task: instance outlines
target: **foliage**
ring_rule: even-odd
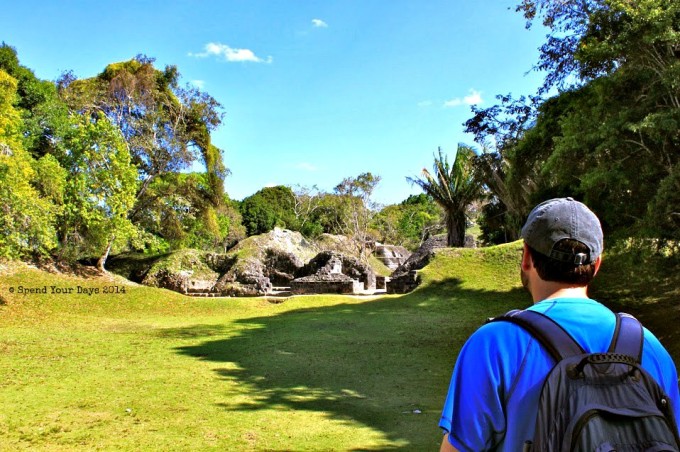
[[[46,154],[54,152],[60,146],[63,135],[68,127],[68,111],[65,104],[60,100],[55,85],[51,82],[38,79],[30,69],[21,65],[15,49],[2,42],[0,46],[0,68],[17,80],[17,97],[15,106],[21,115],[22,122],[23,147],[36,159]]]
[[[430,196],[423,194],[411,195],[405,200],[399,204],[386,206],[377,213],[372,222],[372,227],[378,234],[379,242],[403,246],[413,251],[419,247],[430,235],[438,233],[443,227],[442,221],[443,213],[441,209]]]
[[[567,181],[583,194],[584,199],[595,206],[609,228],[615,230],[625,229],[662,238],[678,236],[677,227],[659,217],[656,212],[674,212],[677,206],[667,194],[680,157],[680,54],[677,50],[680,46],[680,10],[676,2],[656,0],[641,2],[634,7],[627,2],[613,1],[589,16],[590,21],[576,56],[592,74],[602,75],[579,90],[571,110],[561,118],[561,135],[555,138],[555,151],[547,162],[546,171],[554,171],[562,182]],[[640,180],[657,182],[639,184]]]
[[[242,217],[240,213],[238,203],[229,199],[225,194],[225,199],[217,211],[217,221],[222,235],[222,239],[220,246],[227,250],[235,245],[247,236],[245,227],[243,224]]]
[[[678,206],[680,206],[680,166],[677,165],[673,168],[673,172],[660,183],[658,190],[648,207],[646,219],[647,223],[646,228],[657,233],[653,235],[661,238],[660,245],[667,243],[674,243],[676,249],[680,248],[680,212]],[[676,253],[680,256],[680,250]]]
[[[294,204],[293,209],[299,231],[307,237],[315,238],[324,232],[324,227],[319,220],[319,211],[322,207],[322,198],[326,195],[319,190],[317,186],[307,187],[298,184],[291,188],[294,195]]]
[[[466,122],[466,131],[474,134],[477,142],[492,146],[476,157],[474,164],[479,176],[488,190],[487,197],[488,205],[483,208],[484,213],[481,219],[482,240],[489,244],[513,241],[519,238],[519,233],[524,220],[533,206],[540,201],[549,197],[575,194],[569,181],[559,181],[555,172],[547,169],[546,163],[555,149],[554,136],[561,134],[560,121],[563,115],[574,109],[573,100],[575,93],[566,92],[561,95],[546,100],[541,103],[539,97],[521,98],[514,101],[510,96],[500,97],[503,105],[482,109],[472,108],[476,115]]]
[[[133,164],[138,168],[139,178],[142,182],[136,194],[137,204],[130,215],[134,222],[143,222],[147,216],[162,217],[162,212],[143,212],[153,206],[157,206],[156,197],[172,197],[172,192],[162,193],[157,192],[163,184],[156,185],[152,193],[148,192],[150,186],[157,179],[169,174],[177,174],[189,168],[195,161],[200,160],[206,169],[207,186],[204,191],[209,195],[201,205],[192,207],[201,210],[200,214],[205,220],[214,214],[206,210],[217,208],[222,200],[224,179],[228,172],[222,160],[221,150],[211,143],[210,132],[220,125],[222,119],[221,106],[215,99],[195,88],[181,88],[178,83],[180,75],[176,67],[168,66],[162,71],[154,68],[154,60],[141,55],[132,60],[108,65],[97,77],[80,80],[64,77],[59,83],[61,94],[72,110],[86,115],[92,112],[103,112],[110,121],[118,127],[129,147]]]
[[[48,254],[56,245],[54,225],[55,205],[48,200],[40,197],[40,192],[30,183],[37,177],[33,167],[35,160],[23,149],[22,134],[22,121],[18,110],[13,107],[17,88],[17,81],[0,68],[0,257],[16,258],[36,254]]]
[[[616,236],[656,237],[664,241],[680,237],[677,207],[677,169],[680,154],[680,4],[667,0],[648,0],[637,2],[621,0],[522,0],[517,7],[527,20],[528,27],[538,19],[550,30],[536,67],[547,73],[540,95],[546,95],[556,86],[561,90],[547,99],[538,96],[513,100],[510,96],[500,97],[502,104],[484,109],[473,109],[474,117],[466,123],[467,131],[474,133],[477,141],[493,148],[476,162],[491,195],[492,205],[487,207],[486,220],[495,219],[485,226],[490,241],[515,238],[527,210],[538,201],[555,196],[573,196],[586,202],[600,217],[607,233]]]
[[[73,126],[65,138],[65,142],[68,152],[60,156],[61,164],[69,173],[65,187],[65,206],[59,222],[59,235],[64,253],[74,253],[76,257],[85,257],[93,254],[100,257],[99,266],[103,268],[106,258],[113,247],[126,247],[128,242],[138,236],[138,231],[127,216],[133,206],[137,189],[137,170],[131,162],[131,157],[128,148],[119,131],[102,113],[92,117],[79,116],[73,117]]]
[[[187,246],[223,250],[244,235],[238,211],[223,193],[223,180],[227,173],[220,150],[210,143],[210,133],[221,121],[220,105],[210,96],[194,88],[180,88],[178,70],[170,65],[163,71],[155,70],[152,59],[141,56],[127,62],[111,64],[97,77],[79,80],[71,73],[65,73],[56,84],[38,79],[31,70],[21,65],[14,49],[3,43],[0,47],[0,167],[2,206],[2,254],[11,257],[52,253],[69,260],[97,256],[102,269],[109,253],[128,249],[161,251],[171,246]],[[182,174],[199,158],[207,170],[201,174]]]
[[[453,164],[449,164],[448,159],[439,147],[438,154],[434,156],[434,162],[432,174],[426,169],[422,169],[422,178],[406,178],[412,183],[417,185],[437,203],[441,206],[445,213],[445,221],[447,232],[447,242],[450,247],[462,247],[465,241],[466,217],[466,210],[471,203],[482,196],[482,182],[475,172],[474,163],[475,153],[473,149],[459,144]]]
[[[200,216],[190,223],[188,230],[188,240],[184,245],[192,248],[222,252],[226,251],[247,236],[245,228],[242,224],[242,217],[239,211],[238,206],[225,195],[225,201],[216,209],[208,208],[201,211]]]
[[[240,205],[240,210],[245,228],[248,236],[262,234],[270,231],[276,226],[287,228],[293,230],[297,230],[298,221],[296,217],[294,209],[295,203],[295,197],[292,190],[288,187],[282,186],[277,186],[273,187],[265,187],[254,194],[244,199]]]
[[[339,205],[337,218],[340,232],[351,240],[355,245],[361,259],[367,260],[367,245],[373,238],[370,233],[370,226],[377,209],[371,198],[373,192],[381,180],[380,176],[367,172],[354,177],[349,177],[342,180],[334,189]]]

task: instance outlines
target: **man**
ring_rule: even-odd
[[[539,397],[543,382],[555,363],[545,349],[527,332],[519,326],[509,322],[491,322],[478,329],[463,346],[457,360],[439,426],[445,431],[440,451],[521,451],[525,441],[533,439]],[[588,352],[605,352],[609,346],[615,327],[615,314],[587,295],[587,286],[600,268],[603,236],[599,220],[585,205],[568,197],[542,202],[532,210],[522,230],[524,245],[521,267],[521,279],[524,286],[531,294],[534,304],[530,309],[546,314],[559,324]],[[654,336],[645,328],[643,346],[642,365],[660,385],[670,398],[676,419],[680,419],[680,402],[676,369],[668,353]]]

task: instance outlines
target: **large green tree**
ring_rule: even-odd
[[[473,134],[477,142],[483,144],[483,152],[475,158],[474,164],[487,190],[487,199],[480,222],[483,233],[482,240],[488,243],[497,243],[519,239],[520,229],[530,210],[536,203],[548,197],[571,195],[575,192],[574,181],[559,180],[554,172],[546,170],[546,163],[555,150],[555,137],[561,133],[561,118],[575,108],[573,92],[568,91],[543,101],[538,96],[521,97],[515,100],[510,96],[498,96],[502,104],[483,109],[473,108],[474,116],[465,123],[466,131]]]
[[[39,175],[34,169],[35,161],[23,146],[23,127],[20,111],[14,107],[17,97],[17,80],[0,68],[0,257],[16,258],[38,254],[47,254],[57,246],[54,224],[54,219],[58,210],[54,204],[42,196],[34,184]]]
[[[139,223],[147,216],[161,216],[160,212],[144,212],[156,204],[155,199],[172,193],[159,193],[160,186],[156,186],[151,194],[148,189],[157,179],[187,170],[196,162],[201,162],[205,168],[209,203],[201,203],[200,208],[211,212],[200,212],[200,216],[207,218],[214,216],[223,198],[223,182],[228,172],[223,162],[221,150],[212,144],[210,133],[222,122],[221,106],[215,99],[195,88],[182,88],[179,84],[180,74],[175,66],[166,66],[162,71],[155,68],[153,59],[141,55],[132,60],[108,65],[102,73],[92,78],[78,80],[65,76],[59,83],[61,95],[73,110],[85,115],[101,112],[119,129],[129,148],[133,163],[137,168],[140,182],[136,195],[137,201],[129,216],[132,220]]]
[[[557,97],[568,100],[570,108],[563,110],[559,117],[559,131],[553,135],[554,149],[546,161],[544,172],[555,176],[554,185],[568,186],[596,208],[609,228],[664,238],[680,238],[680,220],[677,207],[677,177],[680,149],[680,3],[670,0],[644,0],[633,2],[622,0],[576,1],[536,1],[524,0],[519,7],[529,21],[541,17],[550,30],[549,39],[541,50],[540,66],[549,72],[545,87],[558,83],[563,87],[571,87],[571,92],[562,92]]]
[[[277,226],[297,230],[297,220],[294,209],[295,203],[295,196],[293,192],[289,187],[283,186],[276,186],[272,187],[265,187],[249,197],[244,198],[240,205],[240,209],[244,225],[249,236],[268,232]]]
[[[517,219],[526,215],[526,206],[549,197],[569,195],[586,201],[598,213],[609,233],[677,240],[680,236],[680,213],[678,209],[678,165],[680,156],[680,3],[669,0],[521,0],[516,8],[527,18],[527,27],[540,20],[548,30],[547,39],[541,47],[537,69],[545,71],[546,77],[538,96],[514,100],[509,96],[502,96],[500,105],[482,109],[473,109],[474,117],[466,123],[467,131],[475,134],[476,141],[491,148],[489,153],[477,161],[492,195],[487,220],[505,213],[510,220],[487,225],[506,230],[502,235],[488,230],[490,236],[513,238],[512,230],[519,231]]]
[[[139,236],[139,231],[127,217],[134,204],[138,184],[136,167],[132,165],[129,150],[119,130],[101,113],[95,116],[74,116],[72,126],[65,140],[65,146],[69,150],[59,157],[62,166],[67,170],[69,175],[66,181],[64,207],[59,223],[59,233],[63,250],[72,252],[77,257],[98,256],[97,267],[103,271],[108,255],[114,247],[127,247],[128,243]]]
[[[482,194],[482,184],[475,171],[474,164],[475,153],[472,148],[462,144],[458,146],[453,164],[449,163],[447,156],[443,154],[440,147],[434,158],[433,172],[423,169],[421,177],[407,178],[409,182],[417,185],[437,203],[441,206],[445,213],[445,223],[447,231],[447,245],[453,247],[460,247],[464,246],[467,219],[466,214],[468,208],[472,202],[480,198]]]
[[[137,223],[147,231],[160,239],[161,248],[169,248],[176,249],[188,247],[214,251],[223,250],[245,236],[245,230],[241,224],[241,216],[237,205],[225,194],[223,200],[216,208],[212,208],[210,184],[206,173],[167,173],[157,178],[149,185],[144,199],[145,203],[137,217]]]
[[[0,68],[17,81],[17,97],[14,105],[22,119],[22,134],[23,148],[31,154],[36,159],[53,152],[63,144],[63,136],[69,127],[68,110],[66,106],[59,97],[56,87],[53,82],[37,78],[32,70],[20,64],[16,50],[3,42],[0,46]]]

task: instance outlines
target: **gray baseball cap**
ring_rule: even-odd
[[[600,222],[596,216],[586,205],[569,197],[567,198],[557,198],[542,202],[531,211],[521,233],[525,243],[538,252],[553,259],[564,262],[570,262],[576,265],[588,264],[593,262],[603,251],[603,234]],[[582,243],[589,249],[589,254],[579,253],[575,254],[562,252],[554,249],[555,245],[563,239],[572,239]]]

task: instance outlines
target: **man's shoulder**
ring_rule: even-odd
[[[669,352],[655,335],[643,325],[644,338],[643,349],[643,363],[645,365],[644,358],[648,357],[663,364],[668,364],[666,363],[674,364]]]
[[[503,320],[498,317],[488,320],[484,323],[468,338],[467,345],[490,350],[507,350],[510,346],[524,348],[532,338],[529,332],[520,326],[512,322]]]

